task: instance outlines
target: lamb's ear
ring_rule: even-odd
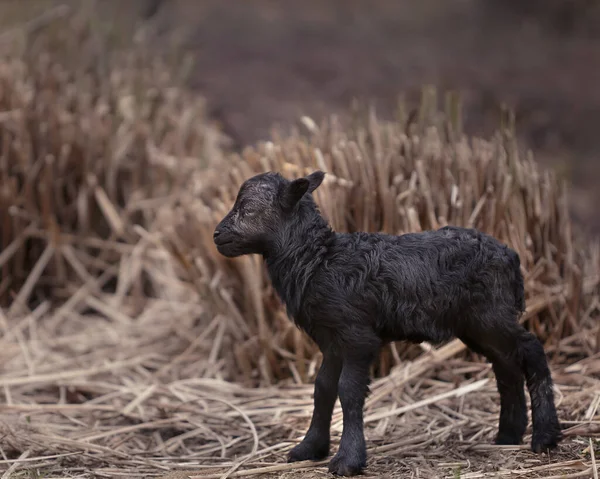
[[[302,197],[309,189],[310,185],[310,182],[308,178],[298,178],[298,179],[291,181],[284,189],[281,200],[284,208],[290,211]]]
[[[323,171],[318,170],[312,173],[305,178],[309,181],[309,185],[308,192],[311,193],[318,188],[321,184],[324,178],[325,174]]]

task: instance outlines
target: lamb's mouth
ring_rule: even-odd
[[[216,245],[218,252],[224,256],[232,258],[240,255],[241,254],[238,250],[233,240],[224,241]]]
[[[215,245],[218,247],[225,246],[233,243],[234,241],[235,240],[231,239],[218,238],[214,240]]]

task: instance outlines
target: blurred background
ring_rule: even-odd
[[[373,102],[380,117],[391,116],[401,94],[409,104],[417,104],[421,88],[427,84],[462,93],[465,132],[486,137],[498,127],[502,104],[515,109],[517,133],[524,145],[533,149],[537,160],[556,169],[573,183],[571,206],[576,220],[587,229],[600,232],[600,217],[593,206],[600,201],[600,188],[596,187],[600,171],[600,134],[600,2],[596,0],[429,0],[412,1],[374,0],[368,2],[356,0],[254,0],[236,3],[212,0],[97,0],[92,3],[100,29],[110,33],[116,44],[128,36],[134,27],[146,22],[145,42],[154,50],[173,55],[190,54],[194,61],[188,85],[205,96],[211,117],[239,146],[270,137],[272,126],[287,128],[305,114],[317,119],[332,113],[347,113],[354,99]],[[20,25],[58,4],[75,5],[75,1],[33,0],[1,0],[0,19],[5,27]]]

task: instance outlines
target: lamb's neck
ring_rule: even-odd
[[[281,237],[275,250],[265,256],[267,268],[273,285],[287,309],[288,315],[295,317],[299,310],[304,292],[312,276],[323,260],[325,254],[335,238],[335,234],[325,220],[319,216],[318,218],[312,218],[310,223],[305,226],[299,224],[294,226]]]

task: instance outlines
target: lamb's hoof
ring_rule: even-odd
[[[341,476],[353,476],[361,474],[366,466],[366,460],[358,455],[346,455],[348,454],[338,452],[330,462],[329,465],[329,472]]]
[[[287,458],[287,462],[294,462],[308,460],[321,460],[328,456],[329,452],[329,443],[323,443],[320,444],[314,441],[310,441],[304,440],[293,448],[288,454]]]
[[[563,437],[558,424],[544,429],[540,432],[534,431],[531,446],[532,451],[538,454],[542,453],[546,453],[557,447],[558,443],[562,440]]]
[[[519,445],[522,441],[522,437],[515,434],[505,433],[498,433],[498,434],[495,440],[495,445]]]

